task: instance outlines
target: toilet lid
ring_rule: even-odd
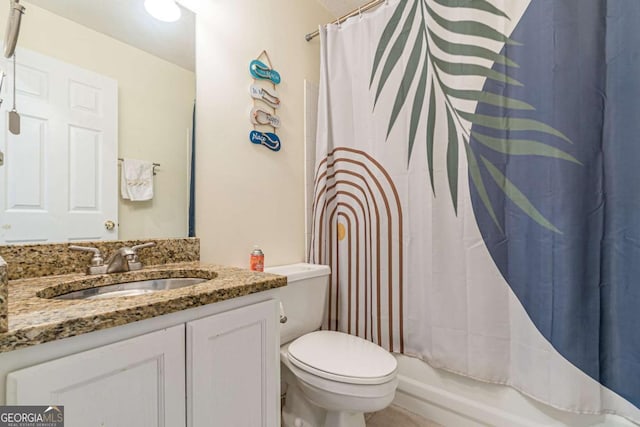
[[[339,332],[329,331],[317,331],[303,336],[292,342],[288,349],[289,359],[296,367],[319,376],[336,381],[355,384],[380,384],[392,380],[396,375],[397,363],[395,358],[387,351],[375,344],[358,337]]]

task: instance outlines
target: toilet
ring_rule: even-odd
[[[391,354],[379,346],[361,338],[340,332],[319,330],[325,310],[328,289],[330,269],[326,266],[301,263],[264,269],[267,272],[287,276],[288,285],[278,290],[286,320],[280,327],[281,345],[280,353],[283,391],[287,393],[282,413],[282,426],[287,427],[365,427],[364,413],[382,410],[392,402],[397,385],[397,361]]]

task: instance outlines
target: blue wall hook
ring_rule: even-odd
[[[275,152],[279,151],[281,147],[281,142],[279,138],[275,133],[263,132],[252,130],[249,135],[249,139],[252,143],[262,145],[266,147]]]
[[[281,80],[280,74],[262,62],[256,59],[251,61],[249,68],[251,74],[254,78],[259,79],[271,80],[274,84],[279,84]]]

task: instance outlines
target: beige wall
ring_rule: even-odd
[[[244,0],[201,0],[197,16],[196,47],[197,100],[196,227],[197,236],[201,238],[201,256],[204,261],[247,267],[250,250],[257,243],[264,251],[266,265],[276,265],[304,260],[304,79],[317,82],[319,78],[319,41],[305,42],[304,35],[333,18],[314,0],[276,0],[266,1]],[[251,100],[248,90],[253,81],[248,70],[249,64],[263,49],[267,50],[275,68],[282,75],[282,82],[277,88],[283,106],[278,111],[282,124],[278,132],[283,145],[281,151],[276,153],[249,142]]]
[[[159,58],[25,2],[21,2],[27,7],[27,12],[23,19],[18,47],[26,48],[116,79],[119,85],[119,156],[149,160],[162,164],[155,179],[155,198],[148,202],[127,202],[119,198],[119,239],[130,239],[153,237],[183,237],[187,235],[188,193],[187,166],[187,134],[191,127],[192,112],[195,95],[195,74]],[[0,7],[0,34],[4,34],[8,8]]]

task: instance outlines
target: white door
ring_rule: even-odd
[[[280,427],[279,364],[279,327],[275,300],[261,303],[237,309],[187,323],[187,418],[189,427]]]
[[[7,378],[7,405],[64,405],[66,427],[180,427],[185,425],[185,355],[184,324],[63,358],[10,373]]]
[[[117,224],[117,81],[101,75],[26,49],[18,49],[17,54],[17,109],[21,117],[21,135],[13,135],[8,130],[7,113],[12,107],[13,69],[11,60],[2,58],[0,66],[7,74],[1,96],[4,100],[0,108],[0,151],[4,152],[4,166],[0,167],[0,243],[30,243],[84,240],[117,239],[117,228],[110,230],[105,229],[105,221],[110,220]]]

